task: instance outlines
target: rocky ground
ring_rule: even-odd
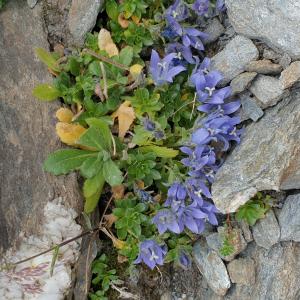
[[[212,58],[212,68],[221,71],[224,76],[223,84],[230,83],[235,97],[241,99],[242,107],[240,114],[245,126],[242,142],[232,151],[221,169],[212,188],[214,202],[222,213],[233,213],[259,191],[271,191],[276,204],[265,217],[250,227],[245,223],[233,223],[237,238],[233,255],[224,257],[219,252],[223,227],[207,230],[194,247],[194,265],[192,270],[184,271],[172,267],[161,270],[164,277],[141,270],[129,283],[142,299],[180,300],[189,299],[273,300],[285,299],[296,300],[300,298],[300,147],[298,142],[300,137],[300,6],[297,1],[231,0],[226,0],[228,16],[222,19],[214,18],[203,30],[211,35],[206,47]],[[77,182],[75,177],[55,178],[44,173],[41,166],[46,154],[56,147],[57,141],[51,129],[56,104],[44,106],[32,99],[31,90],[34,84],[42,78],[47,82],[49,75],[34,57],[32,46],[53,47],[58,43],[81,46],[85,33],[92,30],[103,1],[57,0],[29,1],[11,1],[0,14],[0,51],[2,84],[0,94],[0,141],[1,208],[0,213],[2,253],[23,239],[17,238],[21,231],[42,238],[49,235],[49,229],[45,231],[47,219],[43,217],[44,209],[55,198],[61,195],[66,206],[80,211],[81,200],[77,190]],[[82,288],[85,284],[84,280],[79,280],[74,295],[74,299],[82,299]],[[59,291],[61,296],[68,293],[72,275],[67,271],[69,277]],[[85,262],[84,254],[87,247],[83,247],[79,261]],[[72,217],[68,226],[77,230]],[[34,118],[42,113],[43,118]],[[76,272],[85,272],[79,267]],[[18,189],[12,190],[16,183]]]

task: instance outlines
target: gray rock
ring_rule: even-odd
[[[213,18],[209,23],[205,29],[204,32],[208,34],[209,36],[204,42],[205,45],[211,43],[215,41],[225,32],[225,28],[224,27],[220,22],[218,18]]]
[[[230,287],[230,280],[225,266],[222,260],[215,251],[209,249],[206,244],[204,240],[201,240],[194,245],[193,254],[196,264],[199,269],[201,273],[206,279],[209,286],[217,295],[224,296]]]
[[[236,283],[238,284],[250,286],[254,284],[255,284],[255,261],[250,258],[241,258],[232,261],[228,264],[227,269],[232,283]]]
[[[221,255],[220,250],[222,248],[224,239],[229,234],[224,230],[227,230],[223,227],[218,227],[218,232],[213,233],[206,237],[206,241],[208,246],[213,250],[215,250],[222,259],[226,261],[232,261],[235,257],[246,249],[247,245],[247,243],[244,238],[241,230],[237,228],[233,228],[230,233],[230,241],[234,249],[233,253],[231,255],[225,256]]]
[[[280,54],[277,53],[270,49],[264,49],[263,52],[263,58],[272,60],[273,61],[278,61],[280,58]]]
[[[296,82],[300,81],[300,61],[295,61],[281,73],[280,80],[281,83],[284,89],[287,89],[293,86]]]
[[[261,60],[253,61],[247,64],[246,69],[249,72],[255,72],[260,74],[271,75],[275,75],[280,74],[280,73],[282,70],[282,66],[279,64],[272,63],[271,61],[267,59],[265,59]]]
[[[240,223],[239,221],[239,226],[241,229],[243,233],[243,235],[247,243],[248,241],[248,243],[254,240],[253,239],[252,233],[249,226],[245,221],[241,221]]]
[[[220,84],[225,85],[238,75],[245,71],[245,67],[249,62],[258,58],[258,51],[256,47],[251,40],[242,36],[236,36],[228,43],[224,49],[213,57],[211,61],[211,69],[218,70],[223,74],[224,78]]]
[[[279,223],[281,230],[281,235],[280,240],[283,241],[288,241],[292,240],[298,242],[300,242],[300,194],[295,194],[297,195],[292,195],[288,196],[284,203],[282,210],[280,210],[279,217]]]
[[[36,5],[38,1],[39,0],[27,0],[27,3],[30,8],[34,8]]]
[[[103,0],[87,0],[83,1],[79,0],[73,0],[72,3],[71,8],[69,12],[68,23],[68,27],[71,35],[73,39],[74,44],[79,46],[83,44],[85,39],[86,34],[95,26],[98,14],[104,2]]]
[[[234,95],[242,92],[249,87],[249,86],[254,78],[256,77],[257,73],[255,72],[245,72],[240,74],[231,81],[230,86],[232,90],[232,95]]]
[[[229,300],[281,300],[285,299],[292,300],[299,300],[300,290],[300,244],[286,243],[282,245],[278,243],[269,250],[259,247],[254,247],[253,251],[249,254],[255,262],[256,270],[256,279],[255,284],[249,286],[237,284],[224,299]]]
[[[59,103],[41,103],[32,96],[32,89],[42,81],[49,83],[52,79],[45,66],[35,57],[34,48],[39,47],[48,48],[47,38],[42,21],[43,13],[40,2],[32,11],[23,1],[8,1],[1,14],[0,27],[0,59],[1,63],[0,74],[1,79],[0,100],[0,173],[1,178],[0,191],[1,206],[0,211],[0,252],[18,243],[17,237],[21,231],[29,235],[38,233],[40,223],[43,218],[43,211],[45,204],[58,196],[64,197],[65,205],[81,211],[82,203],[75,174],[68,176],[57,177],[45,172],[42,165],[48,154],[61,147],[55,132],[54,126],[55,122],[54,118],[55,112],[59,107]]]
[[[292,61],[290,56],[286,53],[285,52],[281,58],[280,57],[279,64],[285,69],[291,64],[291,60]]]
[[[258,75],[256,79],[253,82],[249,90],[255,95],[258,101],[258,105],[262,108],[264,109],[268,107],[273,106],[280,100],[285,96],[287,95],[287,91],[284,91],[284,90],[280,81],[276,78],[269,76],[262,75]]]
[[[259,191],[270,190],[300,189],[300,158],[299,158],[300,146],[299,142],[300,136],[300,93],[295,90],[291,95],[283,100],[276,106],[266,111],[264,117],[256,123],[250,124],[246,129],[243,135],[240,145],[237,146],[226,160],[216,175],[216,179],[212,186],[212,193],[215,204],[222,213],[227,213],[236,211],[240,206],[244,204]]]
[[[300,27],[298,26],[300,21],[300,7],[298,1],[290,0],[275,0],[271,1],[257,0],[226,0],[226,4],[229,18],[231,23],[235,29],[237,33],[244,35],[250,38],[257,39],[265,42],[270,47],[274,49],[279,49],[283,52],[287,52],[292,58],[300,58]]]
[[[280,237],[280,228],[274,213],[273,210],[269,210],[263,219],[261,219],[254,225],[253,230],[253,237],[257,245],[258,245],[267,249],[271,248],[271,247],[279,241]]]
[[[248,91],[241,94],[240,97],[242,107],[241,112],[241,119],[242,121],[246,120],[250,118],[252,121],[257,122],[264,114],[263,110],[257,105],[258,101],[255,97],[251,97],[251,95]]]

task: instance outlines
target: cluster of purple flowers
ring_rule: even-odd
[[[199,58],[192,54],[192,49],[203,50],[202,40],[206,36],[196,29],[184,27],[179,23],[189,16],[188,6],[180,0],[177,1],[166,10],[167,27],[164,33],[167,38],[177,38],[176,42],[166,46],[166,58],[160,59],[156,51],[152,51],[150,70],[154,82],[158,86],[167,82],[172,82],[175,76],[186,69],[184,64],[195,64],[194,69],[190,78],[190,85],[196,89],[196,98],[199,103],[198,111],[206,113],[205,117],[196,122],[194,131],[188,144],[180,149],[187,156],[181,161],[188,169],[188,176],[184,182],[173,182],[168,191],[168,196],[163,208],[154,216],[153,221],[157,228],[160,235],[168,231],[179,234],[187,229],[196,234],[203,232],[206,221],[213,225],[219,224],[216,217],[217,210],[211,200],[210,186],[214,182],[215,174],[222,164],[221,153],[229,150],[231,140],[239,143],[241,132],[236,126],[240,123],[240,119],[233,114],[241,107],[239,101],[228,102],[231,92],[230,87],[217,88],[223,78],[219,71],[210,71],[210,61],[207,57],[200,63]],[[143,262],[153,269],[156,264],[161,265],[166,251],[165,246],[161,247],[153,240],[146,240],[140,244],[140,253],[136,263]],[[208,11],[209,1],[201,0],[196,0],[192,8],[198,15],[203,15]],[[224,10],[224,1],[217,1],[217,9]],[[178,63],[179,59],[183,64]]]

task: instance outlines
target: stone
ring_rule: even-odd
[[[205,46],[207,44],[209,44],[215,41],[225,32],[225,28],[224,27],[221,23],[218,18],[213,18],[209,23],[205,29],[204,32],[208,34],[209,35],[207,39],[204,42]]]
[[[260,74],[271,75],[275,75],[280,74],[280,73],[282,70],[282,66],[279,64],[272,63],[270,60],[264,59],[262,60],[252,61],[246,65],[246,71],[251,72],[255,72]]]
[[[232,283],[236,283],[238,284],[250,286],[255,284],[255,261],[250,258],[242,258],[231,261],[227,266],[227,269]]]
[[[293,241],[300,242],[300,194],[294,194],[296,195],[291,195],[287,197],[285,201],[282,209],[280,210],[278,219],[281,231],[281,235],[280,240],[283,241]]]
[[[277,190],[300,189],[300,95],[299,91],[294,90],[289,97],[284,99],[274,107],[267,110],[264,116],[257,123],[253,123],[246,127],[242,137],[241,143],[233,150],[217,173],[212,188],[213,201],[222,213],[235,212],[240,206],[244,204],[259,191],[272,190]]]
[[[232,90],[232,95],[234,95],[242,92],[247,89],[257,74],[256,72],[245,72],[240,74],[231,81],[230,86]]]
[[[286,53],[285,52],[281,58],[280,57],[279,64],[285,69],[291,64],[291,60],[292,61],[290,56]]]
[[[234,78],[241,73],[245,71],[246,65],[251,61],[257,59],[259,54],[257,49],[253,42],[249,39],[242,36],[236,36],[229,42],[223,50],[214,56],[211,60],[211,69],[220,71],[224,77],[220,84],[220,85],[224,85],[230,82]]]
[[[248,255],[255,263],[256,278],[255,283],[250,286],[238,284],[236,284],[235,289],[231,289],[229,294],[225,296],[226,300],[277,300],[285,299],[294,300],[299,300],[300,290],[300,244],[290,243],[278,243],[269,250],[259,247],[254,247]]]
[[[237,228],[233,228],[230,233],[231,239],[230,237],[230,241],[234,249],[233,253],[227,256],[225,256],[221,255],[220,250],[222,248],[224,239],[228,234],[225,228],[223,227],[218,227],[218,232],[213,233],[207,236],[206,239],[207,244],[211,249],[216,251],[221,258],[226,261],[232,261],[235,257],[246,249],[247,245],[247,243],[244,238],[241,230]]]
[[[84,0],[86,1],[78,0],[72,0],[72,4],[69,12],[68,23],[68,27],[73,40],[72,41],[75,45],[79,46],[83,45],[85,39],[86,33],[90,31],[94,27],[96,23],[97,17],[104,2],[103,0]]]
[[[237,33],[253,39],[257,39],[264,42],[273,49],[288,53],[294,59],[300,58],[300,27],[298,26],[300,21],[300,6],[298,1],[290,0],[281,1],[281,0],[266,1],[262,0],[226,0],[226,5],[229,19],[234,28]]]
[[[268,107],[273,106],[278,103],[281,99],[287,95],[288,91],[284,91],[284,90],[280,81],[276,78],[269,76],[262,75],[258,75],[254,81],[249,89],[253,94],[254,94],[258,101],[258,105],[263,109],[267,108]]]
[[[280,55],[272,50],[270,49],[266,49],[266,47],[263,51],[263,58],[268,59],[274,61],[276,61],[280,59]]]
[[[279,241],[280,237],[280,228],[278,224],[278,222],[274,213],[272,209],[266,213],[265,217],[257,221],[253,228],[253,237],[257,245],[258,245],[265,248],[265,249],[269,249],[270,248]]]
[[[264,114],[263,110],[258,106],[258,100],[254,97],[247,91],[239,95],[241,103],[242,109],[240,110],[241,118],[241,122],[250,118],[252,121],[257,122]]]
[[[224,296],[231,285],[229,277],[225,266],[222,260],[218,255],[217,252],[208,248],[206,242],[202,239],[195,244],[193,250],[193,254],[195,262],[201,273],[205,278],[209,286],[216,294],[220,296]]]
[[[300,61],[295,61],[281,73],[281,75],[279,79],[284,89],[287,89],[293,86],[296,82],[300,81]]]
[[[30,8],[34,8],[38,1],[39,0],[27,0],[27,3]]]
[[[253,238],[252,233],[249,226],[246,222],[242,220],[242,221],[239,222],[239,227],[241,228],[243,235],[243,236],[245,239],[245,241],[249,243],[249,242],[253,241]]]
[[[1,78],[0,101],[0,170],[1,182],[0,197],[1,201],[0,216],[0,253],[13,246],[19,242],[19,233],[22,231],[29,234],[36,234],[43,219],[43,209],[46,203],[59,196],[63,197],[66,205],[74,208],[79,212],[82,208],[82,202],[75,174],[57,177],[45,172],[43,168],[43,163],[48,154],[62,147],[55,133],[55,112],[59,107],[59,103],[44,103],[40,102],[32,96],[32,89],[41,82],[50,83],[52,79],[46,68],[35,56],[34,48],[39,47],[48,48],[47,38],[42,21],[43,12],[40,1],[34,9],[30,9],[24,1],[8,1],[1,14],[0,27],[0,57],[1,63],[0,74]]]

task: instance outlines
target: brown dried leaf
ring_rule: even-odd
[[[113,197],[115,200],[119,200],[124,198],[125,186],[121,184],[122,185],[113,186],[112,189]]]
[[[128,261],[128,258],[122,255],[118,254],[117,259],[118,263],[124,263]]]
[[[100,50],[105,50],[109,56],[110,57],[114,56],[119,54],[119,51],[117,47],[113,41],[111,37],[111,35],[109,31],[105,29],[101,29],[98,36],[98,45]]]
[[[110,228],[111,228],[114,223],[116,222],[117,218],[116,216],[112,214],[107,214],[109,215],[104,215],[104,219],[107,227]]]
[[[124,16],[122,12],[121,14],[119,14],[118,18],[118,22],[121,27],[125,29],[128,28],[129,24],[129,22]]]
[[[135,118],[135,114],[134,109],[129,105],[131,105],[130,101],[124,101],[126,102],[122,103],[118,109],[112,115],[113,120],[116,118],[118,118],[119,128],[119,136],[122,140],[129,129],[132,123],[134,122]]]

